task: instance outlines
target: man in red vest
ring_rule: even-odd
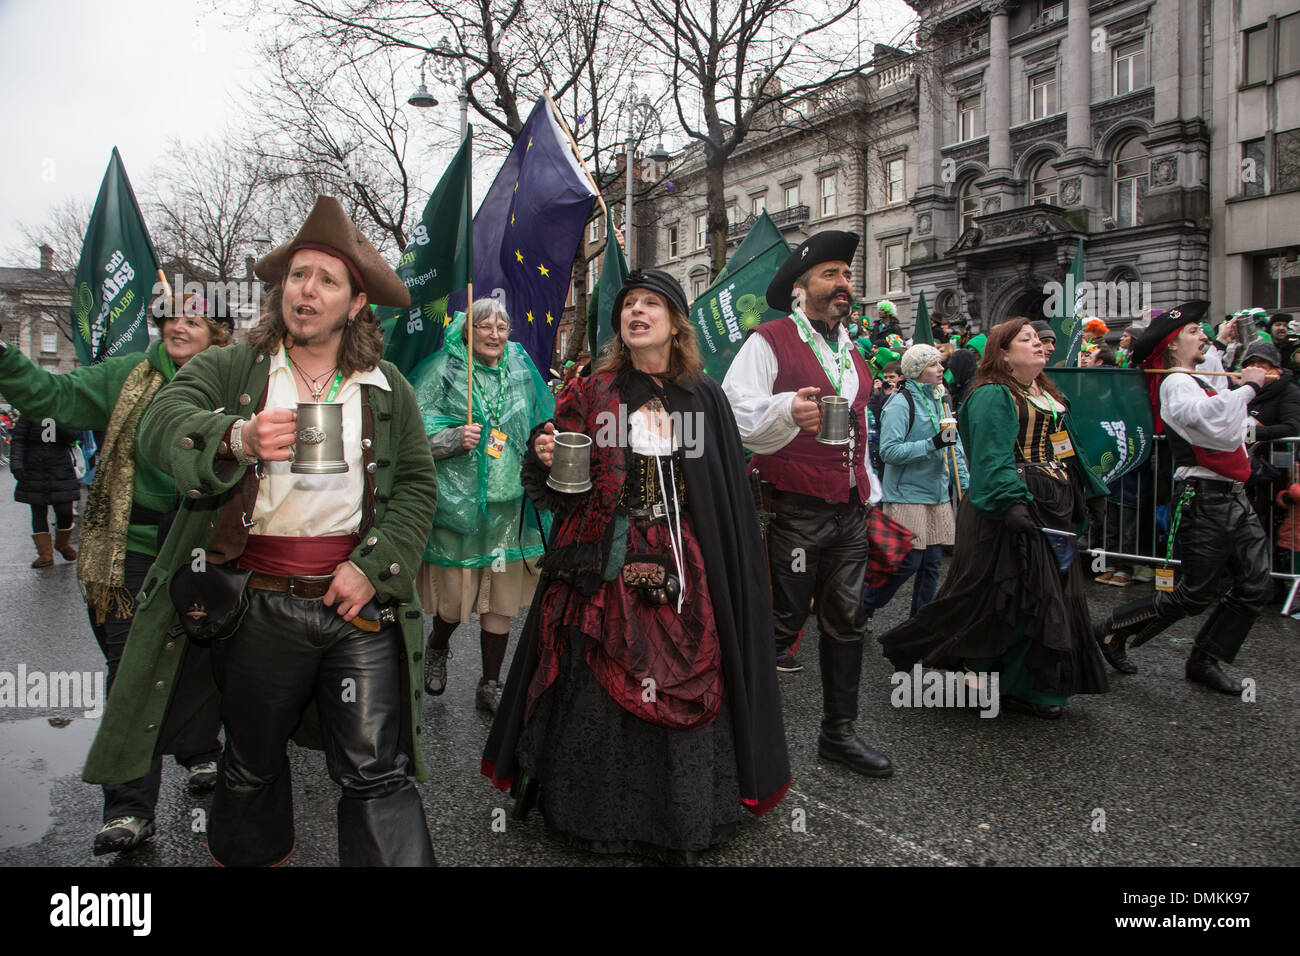
[[[866,622],[857,615],[868,556],[867,515],[882,493],[867,456],[866,406],[872,391],[871,372],[851,340],[846,327],[853,301],[850,267],[859,239],[854,233],[829,231],[813,235],[793,251],[767,289],[767,306],[791,313],[758,326],[736,356],[722,385],[731,403],[743,443],[754,453],[753,466],[773,489],[773,516],[768,543],[776,638],[777,668],[789,672],[803,669],[794,657],[812,601],[816,601],[824,712],[818,743],[819,754],[871,777],[889,777],[894,770],[888,757],[867,747],[854,733]],[[848,442],[824,444],[818,438],[822,420],[820,397],[840,395],[850,403]]]
[[[1267,537],[1243,489],[1252,469],[1243,443],[1247,427],[1247,406],[1264,384],[1264,370],[1250,367],[1241,373],[1242,387],[1229,391],[1224,385],[1217,389],[1192,373],[1207,339],[1199,325],[1210,303],[1196,299],[1156,317],[1132,347],[1131,365],[1153,371],[1148,382],[1158,432],[1167,435],[1175,466],[1173,529],[1182,556],[1173,590],[1121,606],[1095,626],[1104,654],[1116,669],[1132,674],[1136,669],[1127,659],[1124,643],[1131,637],[1134,648],[1184,617],[1200,614],[1221,594],[1223,598],[1198,631],[1185,671],[1187,679],[1225,693],[1241,694],[1241,683],[1225,675],[1219,664],[1232,662],[1271,593]]]

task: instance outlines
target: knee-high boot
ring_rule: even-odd
[[[819,651],[824,701],[824,713],[818,743],[818,752],[822,757],[844,764],[859,773],[874,777],[889,777],[894,771],[889,757],[866,746],[855,734],[853,724],[858,712],[858,698],[863,649],[863,641],[839,642],[823,637],[819,644]]]

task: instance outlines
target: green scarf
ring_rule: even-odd
[[[117,617],[130,618],[134,610],[134,599],[125,586],[125,558],[133,495],[122,491],[134,488],[136,435],[139,421],[158,389],[164,384],[165,376],[144,360],[127,377],[110,419],[82,524],[78,561],[78,576],[85,586],[85,598],[97,624],[102,624],[110,611]]]

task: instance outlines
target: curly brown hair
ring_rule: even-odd
[[[997,384],[1013,390],[1025,388],[1011,374],[1005,355],[1011,343],[1031,320],[1023,316],[1016,316],[998,325],[987,333],[986,345],[971,390],[986,384]],[[1039,373],[1035,380],[1042,390],[1064,404],[1064,396],[1043,370]]]
[[[678,312],[670,306],[666,307],[670,317],[673,336],[671,344],[666,379],[678,384],[689,381],[702,372],[703,366],[698,344],[695,327],[686,316]],[[617,373],[632,363],[630,352],[624,344],[620,333],[612,339],[607,353],[600,357],[593,371]]]
[[[376,367],[383,354],[383,334],[374,318],[371,308],[367,305],[362,308],[354,321],[347,323],[343,330],[338,355],[338,369],[346,377],[361,371],[366,371]],[[246,342],[257,350],[268,355],[272,354],[284,344],[293,345],[282,317],[283,279],[272,287],[264,298],[258,325],[247,333]],[[359,290],[349,274],[350,294],[355,297]]]

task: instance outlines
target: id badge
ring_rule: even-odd
[[[1052,444],[1054,455],[1057,459],[1072,457],[1075,453],[1067,431],[1063,429],[1057,432],[1050,433],[1048,437]]]
[[[486,449],[487,454],[494,458],[500,458],[506,444],[507,437],[506,433],[494,428],[489,433]]]
[[[1156,590],[1170,592],[1174,590],[1174,568],[1156,568],[1155,573],[1154,586]]]

